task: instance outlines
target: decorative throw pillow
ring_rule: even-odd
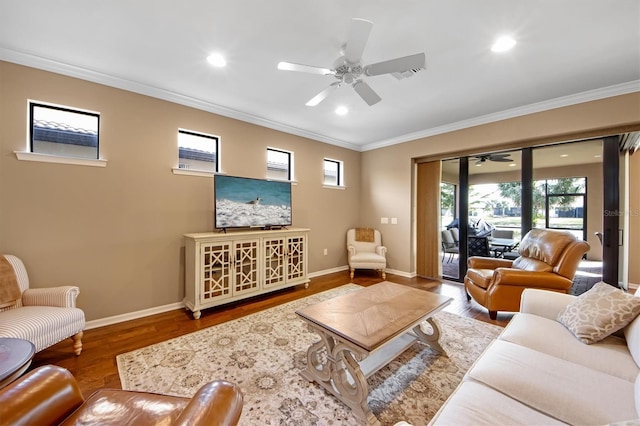
[[[628,325],[640,312],[640,297],[636,297],[603,282],[599,282],[588,291],[579,296],[558,314],[557,320],[573,333],[582,343],[591,344],[597,342]]]

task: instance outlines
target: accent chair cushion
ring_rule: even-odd
[[[19,286],[15,272],[10,262],[4,256],[0,256],[0,308],[4,308],[14,306],[21,297],[22,296],[22,292]]]
[[[84,312],[78,308],[67,308],[43,306],[26,306],[0,312],[0,337],[8,337],[21,338],[31,342],[36,346],[36,353],[83,330],[85,325]]]
[[[374,269],[379,268],[384,268],[386,265],[386,258],[377,254],[374,252],[359,252],[354,255],[352,255],[349,261],[350,266],[354,268],[361,268],[366,269],[370,268]]]
[[[475,285],[484,289],[487,289],[492,279],[495,270],[489,269],[481,269],[471,268],[467,270],[467,276]]]
[[[557,320],[570,330],[579,340],[586,344],[591,344],[599,341],[625,327],[635,319],[640,312],[640,299],[603,282],[599,282],[588,291],[579,296],[558,314]]]
[[[535,272],[552,272],[554,267],[542,261],[532,258],[520,256],[514,260],[512,267],[516,269]]]

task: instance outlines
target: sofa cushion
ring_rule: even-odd
[[[446,403],[432,419],[429,425],[463,425],[468,424],[492,426],[497,425],[560,425],[564,424],[517,401],[480,383],[473,381],[463,381],[457,389],[449,398]]]
[[[623,328],[636,318],[640,312],[640,299],[603,282],[598,282],[588,291],[579,296],[562,311],[558,315],[558,321],[564,325],[583,343],[592,344]]]
[[[614,376],[503,340],[497,339],[468,372],[469,377],[507,395],[523,404],[540,411],[561,421],[572,424],[604,424],[637,418],[634,395],[634,383]]]
[[[629,350],[635,361],[640,368],[640,316],[637,316],[628,326],[624,328],[624,335],[626,339]],[[640,299],[640,291],[636,291],[633,296]]]
[[[524,313],[519,313],[512,318],[500,336],[501,339],[572,362],[633,382],[640,371],[633,359],[624,339],[610,335],[596,344],[586,345],[577,340],[569,330],[557,321],[532,314]]]

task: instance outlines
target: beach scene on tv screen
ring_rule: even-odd
[[[291,190],[290,183],[224,176],[215,176],[215,211],[217,228],[284,226],[291,225]]]

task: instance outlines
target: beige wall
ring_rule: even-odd
[[[408,274],[415,272],[414,209],[415,159],[490,146],[516,146],[541,140],[570,140],[575,134],[606,133],[603,129],[628,125],[637,129],[640,122],[640,94],[636,93],[525,116],[360,153],[118,89],[0,61],[0,251],[18,255],[25,261],[34,287],[71,283],[81,287],[79,302],[90,320],[181,302],[184,293],[183,234],[213,229],[213,187],[211,178],[174,175],[170,169],[177,164],[177,127],[220,135],[223,173],[260,178],[264,177],[267,145],[294,151],[297,185],[293,185],[293,226],[311,228],[309,260],[310,273],[346,266],[345,230],[353,226],[374,226],[382,231],[390,269]],[[27,99],[32,99],[101,112],[101,157],[109,160],[106,168],[17,161],[14,151],[25,150],[27,134]],[[325,156],[344,161],[346,190],[322,189],[322,160]],[[638,188],[632,185],[632,211],[640,210]],[[637,182],[640,159],[632,156],[632,182]],[[632,282],[640,282],[639,266],[631,264]],[[397,218],[397,224],[380,224],[380,217]],[[632,236],[640,229],[638,217],[632,218]],[[631,258],[638,258],[640,248],[632,245]]]
[[[409,223],[413,218],[414,197],[412,190],[414,179],[414,168],[410,166],[415,159],[444,156],[449,153],[483,151],[487,146],[508,147],[530,145],[540,142],[575,140],[587,136],[604,135],[615,129],[640,129],[640,93],[634,93],[528,115],[420,139],[362,153],[363,222],[379,224],[379,217],[393,212],[403,226],[381,225],[384,240],[394,269],[415,273],[415,244]],[[631,258],[640,256],[640,247],[631,245]],[[638,277],[632,277],[631,282],[638,282]]]
[[[266,146],[294,151],[296,184],[292,189],[294,227],[310,227],[309,263],[310,273],[346,265],[345,230],[358,224],[360,197],[360,153],[145,96],[76,79],[0,61],[0,251],[20,256],[25,261],[33,287],[72,283],[82,288],[78,304],[85,310],[88,321],[180,302],[184,294],[183,233],[211,231],[213,226],[213,181],[211,177],[173,175],[171,168],[177,166],[177,128],[185,128],[221,136],[221,169],[225,174],[262,178],[266,176]],[[108,162],[107,168],[19,161],[13,151],[25,151],[27,136],[27,99],[47,102],[101,112],[100,153]],[[344,161],[346,190],[322,189],[322,161],[325,156]]]

